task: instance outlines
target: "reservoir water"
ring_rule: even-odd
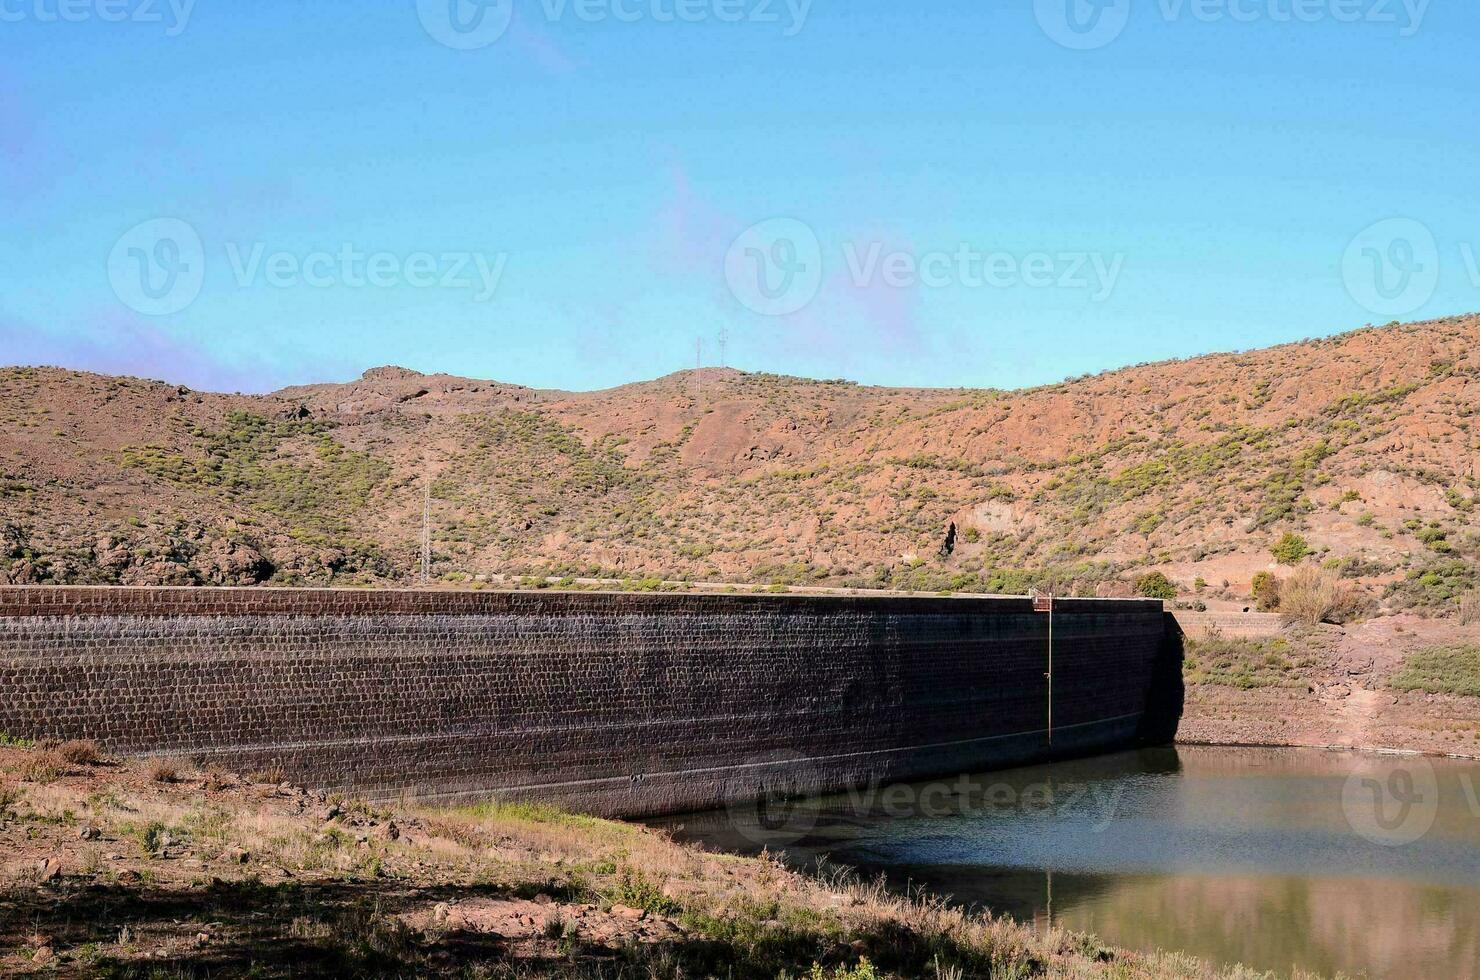
[[[811,800],[779,801],[654,821],[680,838],[735,852],[779,851],[795,866],[813,865],[820,859],[885,876],[893,887],[923,886],[954,901],[1035,924],[1095,933],[1109,944],[1135,949],[1180,950],[1224,965],[1239,963],[1287,976],[1294,970],[1377,978],[1480,980],[1480,763],[1293,749],[1180,747],[1157,749],[924,783],[878,787]]]

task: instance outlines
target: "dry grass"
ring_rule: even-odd
[[[35,751],[29,754],[18,770],[19,777],[25,781],[45,784],[60,778],[68,773],[68,764],[65,758],[55,749]]]
[[[287,775],[281,766],[271,766],[264,769],[253,771],[248,777],[254,782],[266,784],[280,784],[287,781]]]
[[[95,765],[102,761],[102,753],[97,743],[92,740],[74,740],[65,742],[56,749],[58,755],[69,764],[76,765]]]
[[[1326,622],[1343,623],[1354,617],[1360,607],[1360,597],[1352,585],[1332,570],[1309,565],[1298,569],[1282,582],[1279,589],[1281,615],[1285,622],[1315,625]]]
[[[1475,625],[1480,624],[1480,591],[1474,591],[1460,597],[1458,604],[1458,617],[1461,625]]]
[[[181,773],[178,764],[172,760],[164,758],[157,758],[149,762],[148,775],[152,781],[160,783],[174,783],[179,781]]]

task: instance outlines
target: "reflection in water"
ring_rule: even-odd
[[[674,818],[658,821],[681,837],[751,854],[766,846],[802,866],[821,858],[883,874],[896,887],[922,884],[958,902],[1029,921],[1094,932],[1110,943],[1140,949],[1179,949],[1211,960],[1288,973],[1294,969],[1379,977],[1480,979],[1480,765],[1454,761],[1349,755],[1309,750],[1187,747],[1126,754]]]

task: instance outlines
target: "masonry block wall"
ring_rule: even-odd
[[[1053,750],[1047,734],[1047,615],[1033,613],[1027,599],[984,599],[240,589],[0,588],[0,733],[33,738],[93,738],[112,752],[170,754],[250,772],[278,767],[297,782],[379,797],[413,793],[423,798],[532,797],[595,813],[633,816],[705,808],[774,793],[818,793],[876,780],[916,779],[1171,739],[1180,713],[1180,642],[1158,601],[1060,600],[1054,618]]]

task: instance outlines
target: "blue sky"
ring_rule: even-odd
[[[50,363],[246,391],[349,377],[383,362],[557,388],[600,388],[692,366],[698,338],[711,364],[723,329],[731,366],[884,384],[1020,386],[1142,361],[1278,343],[1362,326],[1480,309],[1479,8],[1470,0],[945,0],[922,5],[850,0],[505,0],[481,11],[466,0],[312,1],[0,0],[0,363]]]

